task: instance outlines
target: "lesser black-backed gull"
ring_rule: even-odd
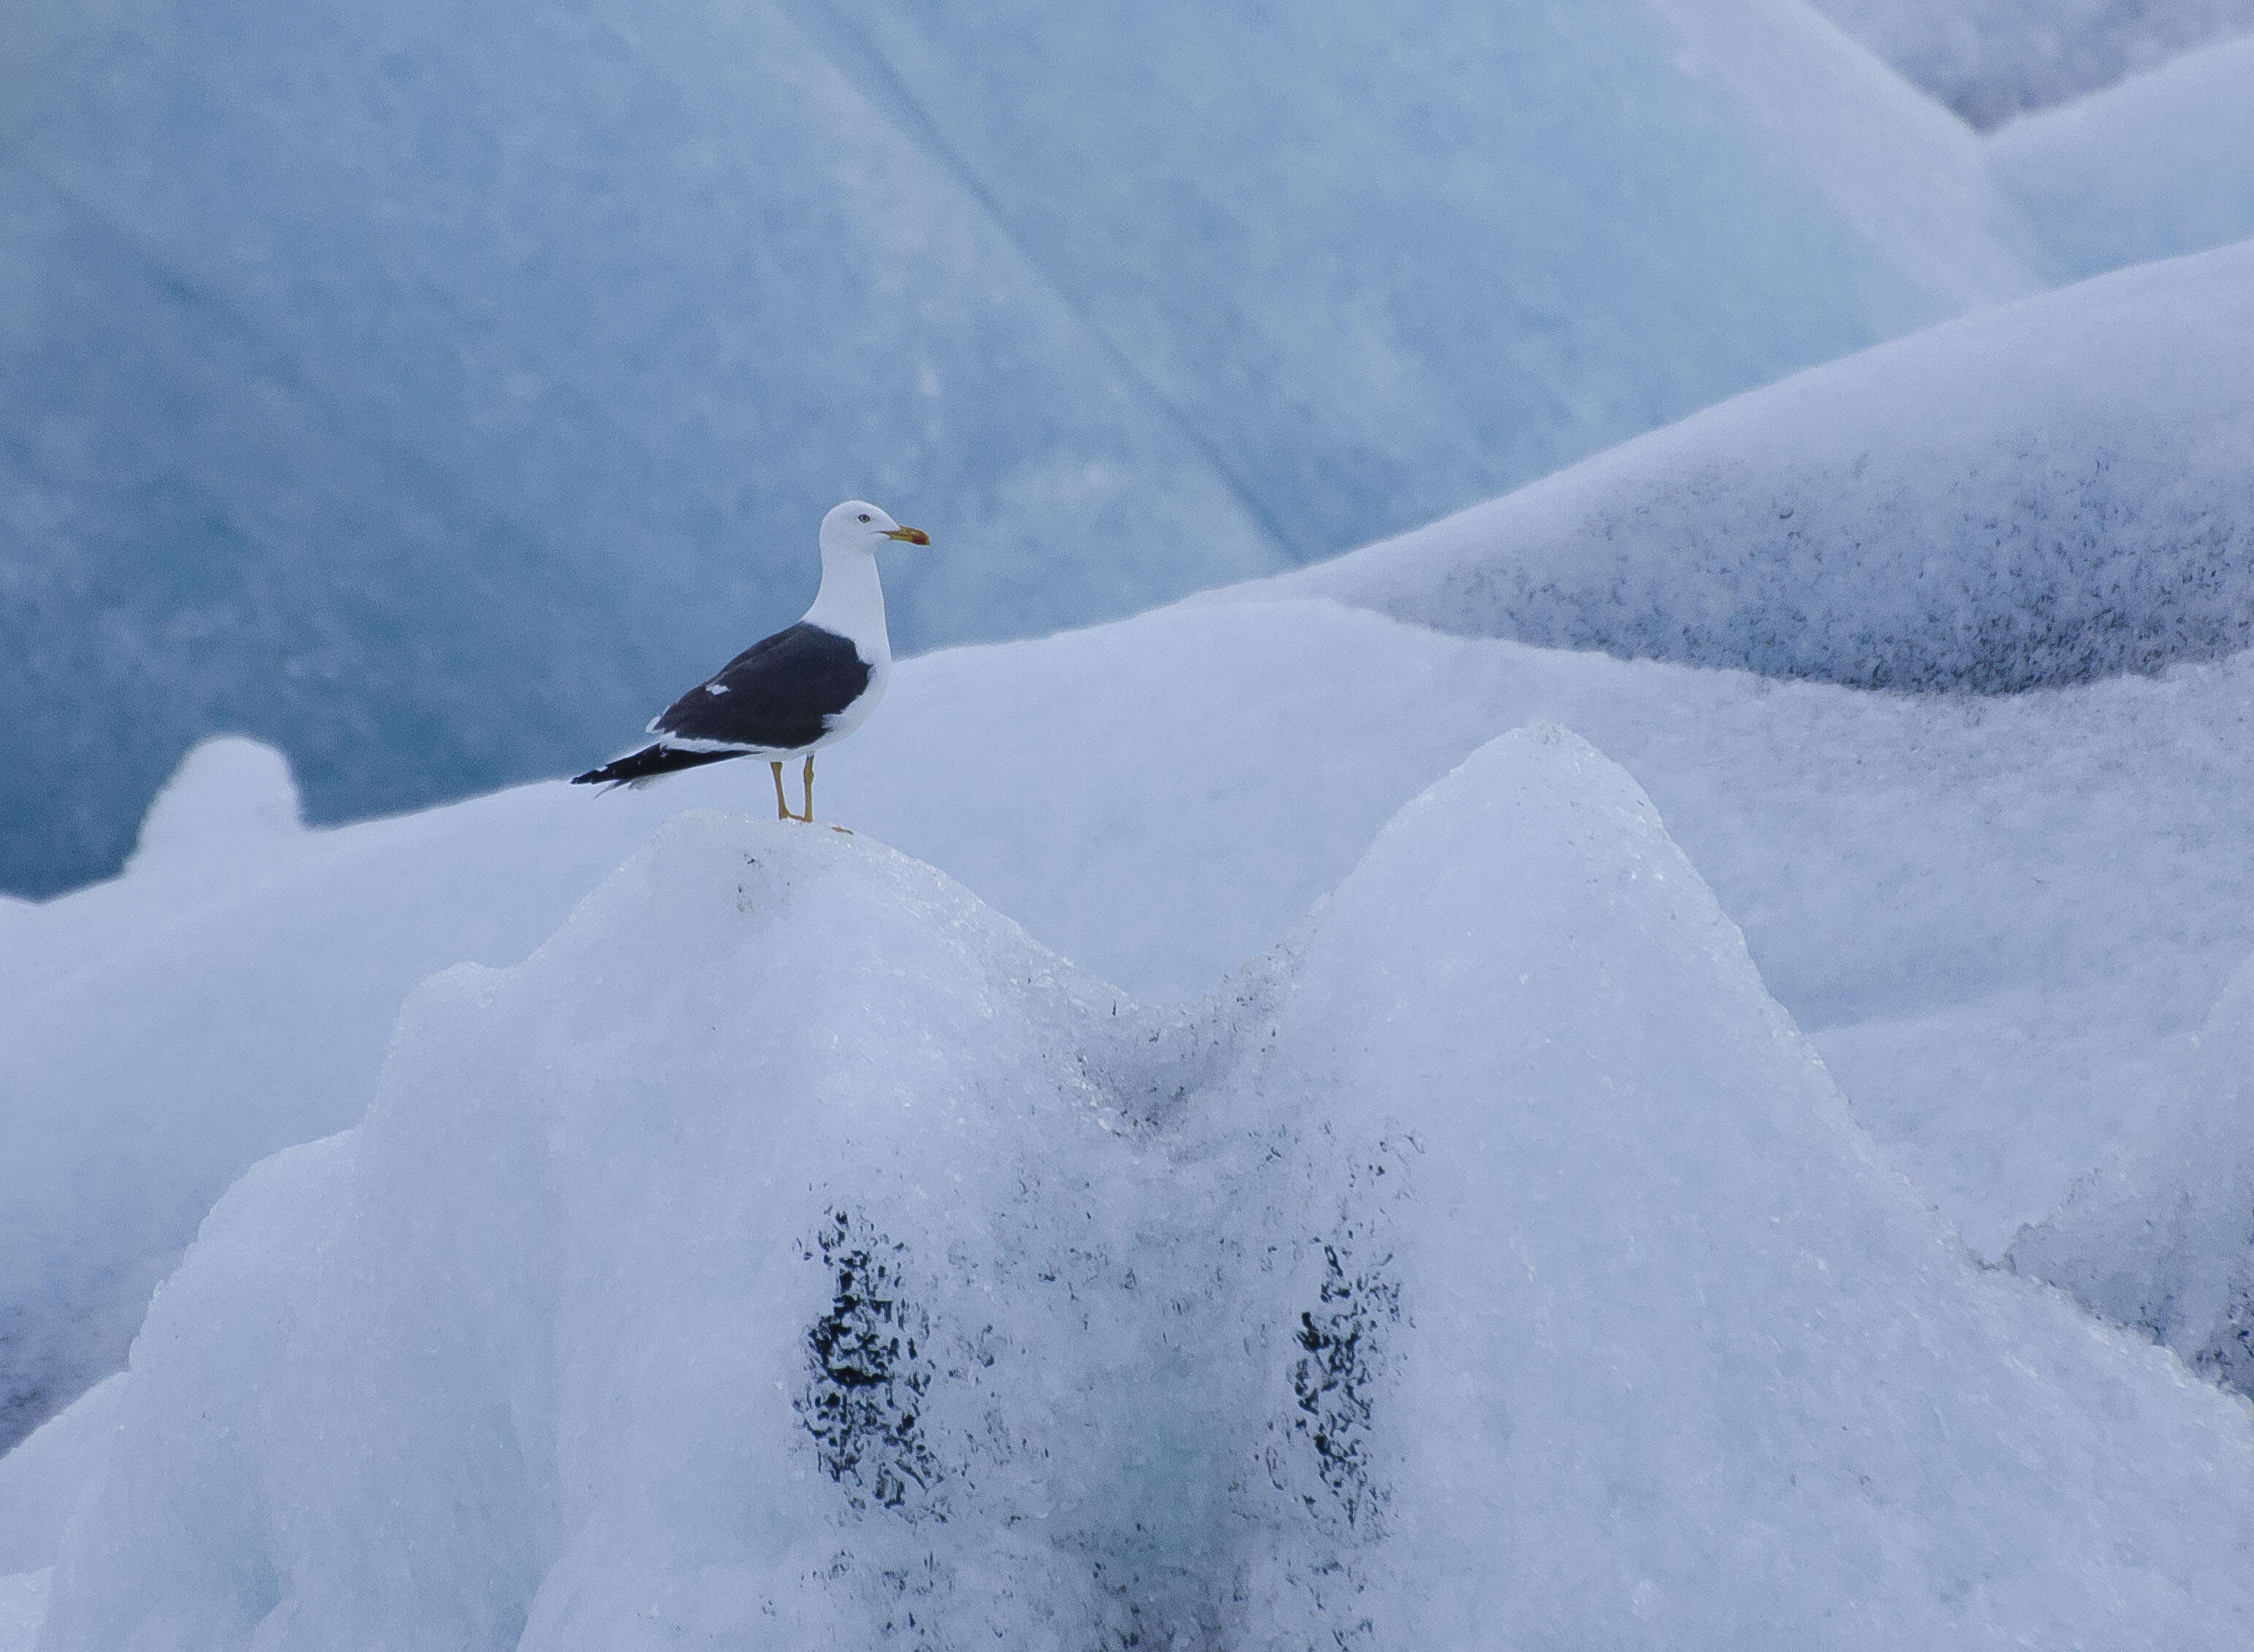
[[[746,756],[767,758],[771,765],[780,818],[811,822],[814,752],[854,732],[873,710],[888,683],[892,658],[875,552],[888,541],[928,545],[924,531],[901,526],[874,505],[851,500],[829,511],[820,527],[822,580],[815,602],[798,622],[752,645],[706,681],[688,691],[647,725],[656,741],[574,778],[574,783],[646,784],[668,773]],[[782,772],[785,759],[803,756],[803,810],[795,816],[788,808]]]

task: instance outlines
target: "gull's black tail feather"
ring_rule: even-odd
[[[682,749],[658,743],[573,777],[573,784],[628,784],[647,781],[666,774],[743,756],[743,752]]]

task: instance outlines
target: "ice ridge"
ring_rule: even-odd
[[[693,1640],[774,1645],[1834,1647],[2222,1644],[2254,1624],[2254,1434],[2244,1409],[2049,1292],[1979,1269],[1870,1147],[1640,788],[1578,738],[1539,727],[1495,739],[1404,808],[1287,944],[1212,999],[1153,1010],[1049,953],[934,871],[869,841],[702,812],[676,818],[517,968],[450,970],[410,1001],[364,1124],[262,1164],[219,1204],[136,1340],[109,1466],[79,1508],[56,1570],[45,1648],[643,1647]]]

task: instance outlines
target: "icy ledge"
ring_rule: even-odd
[[[2059,1293],[1978,1267],[1868,1145],[1641,791],[1578,738],[1538,728],[1494,740],[1403,811],[1284,954],[1201,1007],[1147,1012],[1053,956],[935,872],[865,840],[704,813],[673,821],[522,966],[439,975],[410,1001],[364,1125],[265,1161],[220,1201],[136,1342],[115,1452],[66,1535],[43,1648],[310,1648],[979,1647],[2173,1647],[2244,1643],[2254,1620],[2254,1432],[2243,1403],[2190,1380],[2171,1354],[2090,1323]]]

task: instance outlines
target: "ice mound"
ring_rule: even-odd
[[[2185,1063],[2183,1086],[2167,1116],[2152,1130],[2081,1180],[2057,1213],[2020,1235],[2008,1256],[2015,1269],[2066,1287],[2090,1308],[2157,1338],[2202,1371],[2246,1394],[2254,1390],[2254,960],[2234,975]]]
[[[1743,396],[1456,517],[1263,586],[1276,594],[1329,596],[1448,630],[1862,686],[2003,692],[2158,668],[2241,649],[2254,634],[2254,528],[2244,506],[2254,480],[2254,242],[2111,276],[1956,320]]]
[[[873,843],[701,813],[675,820],[519,968],[448,971],[410,1003],[364,1124],[262,1164],[221,1201],[138,1338],[116,1455],[70,1530],[42,1646],[606,1648],[710,1640],[775,1645],[1242,1646],[2223,1644],[2254,1627],[2254,1433],[2242,1405],[2187,1379],[2169,1354],[2087,1322],[2059,1295],[1978,1269],[1867,1147],[1708,892],[1629,780],[1572,737],[1538,729],[1493,742],[1401,814],[1288,949],[1201,1005],[1150,1011],[1054,957],[946,878]]]
[[[1,886],[44,895],[116,866],[148,794],[195,738],[243,728],[290,751],[315,819],[367,816],[583,764],[810,595],[812,526],[841,494],[863,492],[934,532],[938,550],[888,574],[903,649],[1083,624],[1352,547],[1502,490],[1734,391],[2031,285],[2015,215],[1966,133],[1795,1],[1614,0],[1502,11],[1473,0],[1229,10],[1181,0],[1104,8],[510,0],[471,13],[421,0],[125,0],[14,9],[0,189],[0,503],[10,578],[0,598]]]
[[[2220,246],[2254,235],[2254,35],[2207,47],[2085,99],[2012,123],[1990,140],[1989,155],[1996,179],[2017,200],[2049,254],[2067,273],[2081,276]]]
[[[167,863],[192,868],[198,876],[225,875],[233,863],[256,866],[304,830],[298,792],[286,757],[270,746],[242,737],[222,737],[200,743],[186,755],[145,815],[129,871],[143,872]]]
[[[1326,602],[1298,601],[1169,609],[1110,627],[905,662],[881,716],[823,761],[821,808],[943,869],[1041,941],[1145,1000],[1202,998],[1278,939],[1354,866],[1395,811],[1489,738],[1534,719],[1580,730],[1637,775],[1746,934],[1769,987],[1810,1036],[1882,1147],[1989,1256],[2146,1124],[2176,1086],[2173,1056],[2254,945],[2254,749],[2243,736],[2254,655],[2048,694],[1984,699],[1887,696],[1443,634]],[[13,1438],[122,1360],[152,1283],[169,1270],[213,1199],[258,1157],[349,1125],[366,1106],[403,994],[450,962],[517,963],[665,819],[687,806],[762,809],[765,774],[721,766],[640,794],[533,786],[397,819],[308,831],[255,876],[134,875],[24,911],[1,951],[0,1098],[15,1132],[0,1159],[0,1291]]]

